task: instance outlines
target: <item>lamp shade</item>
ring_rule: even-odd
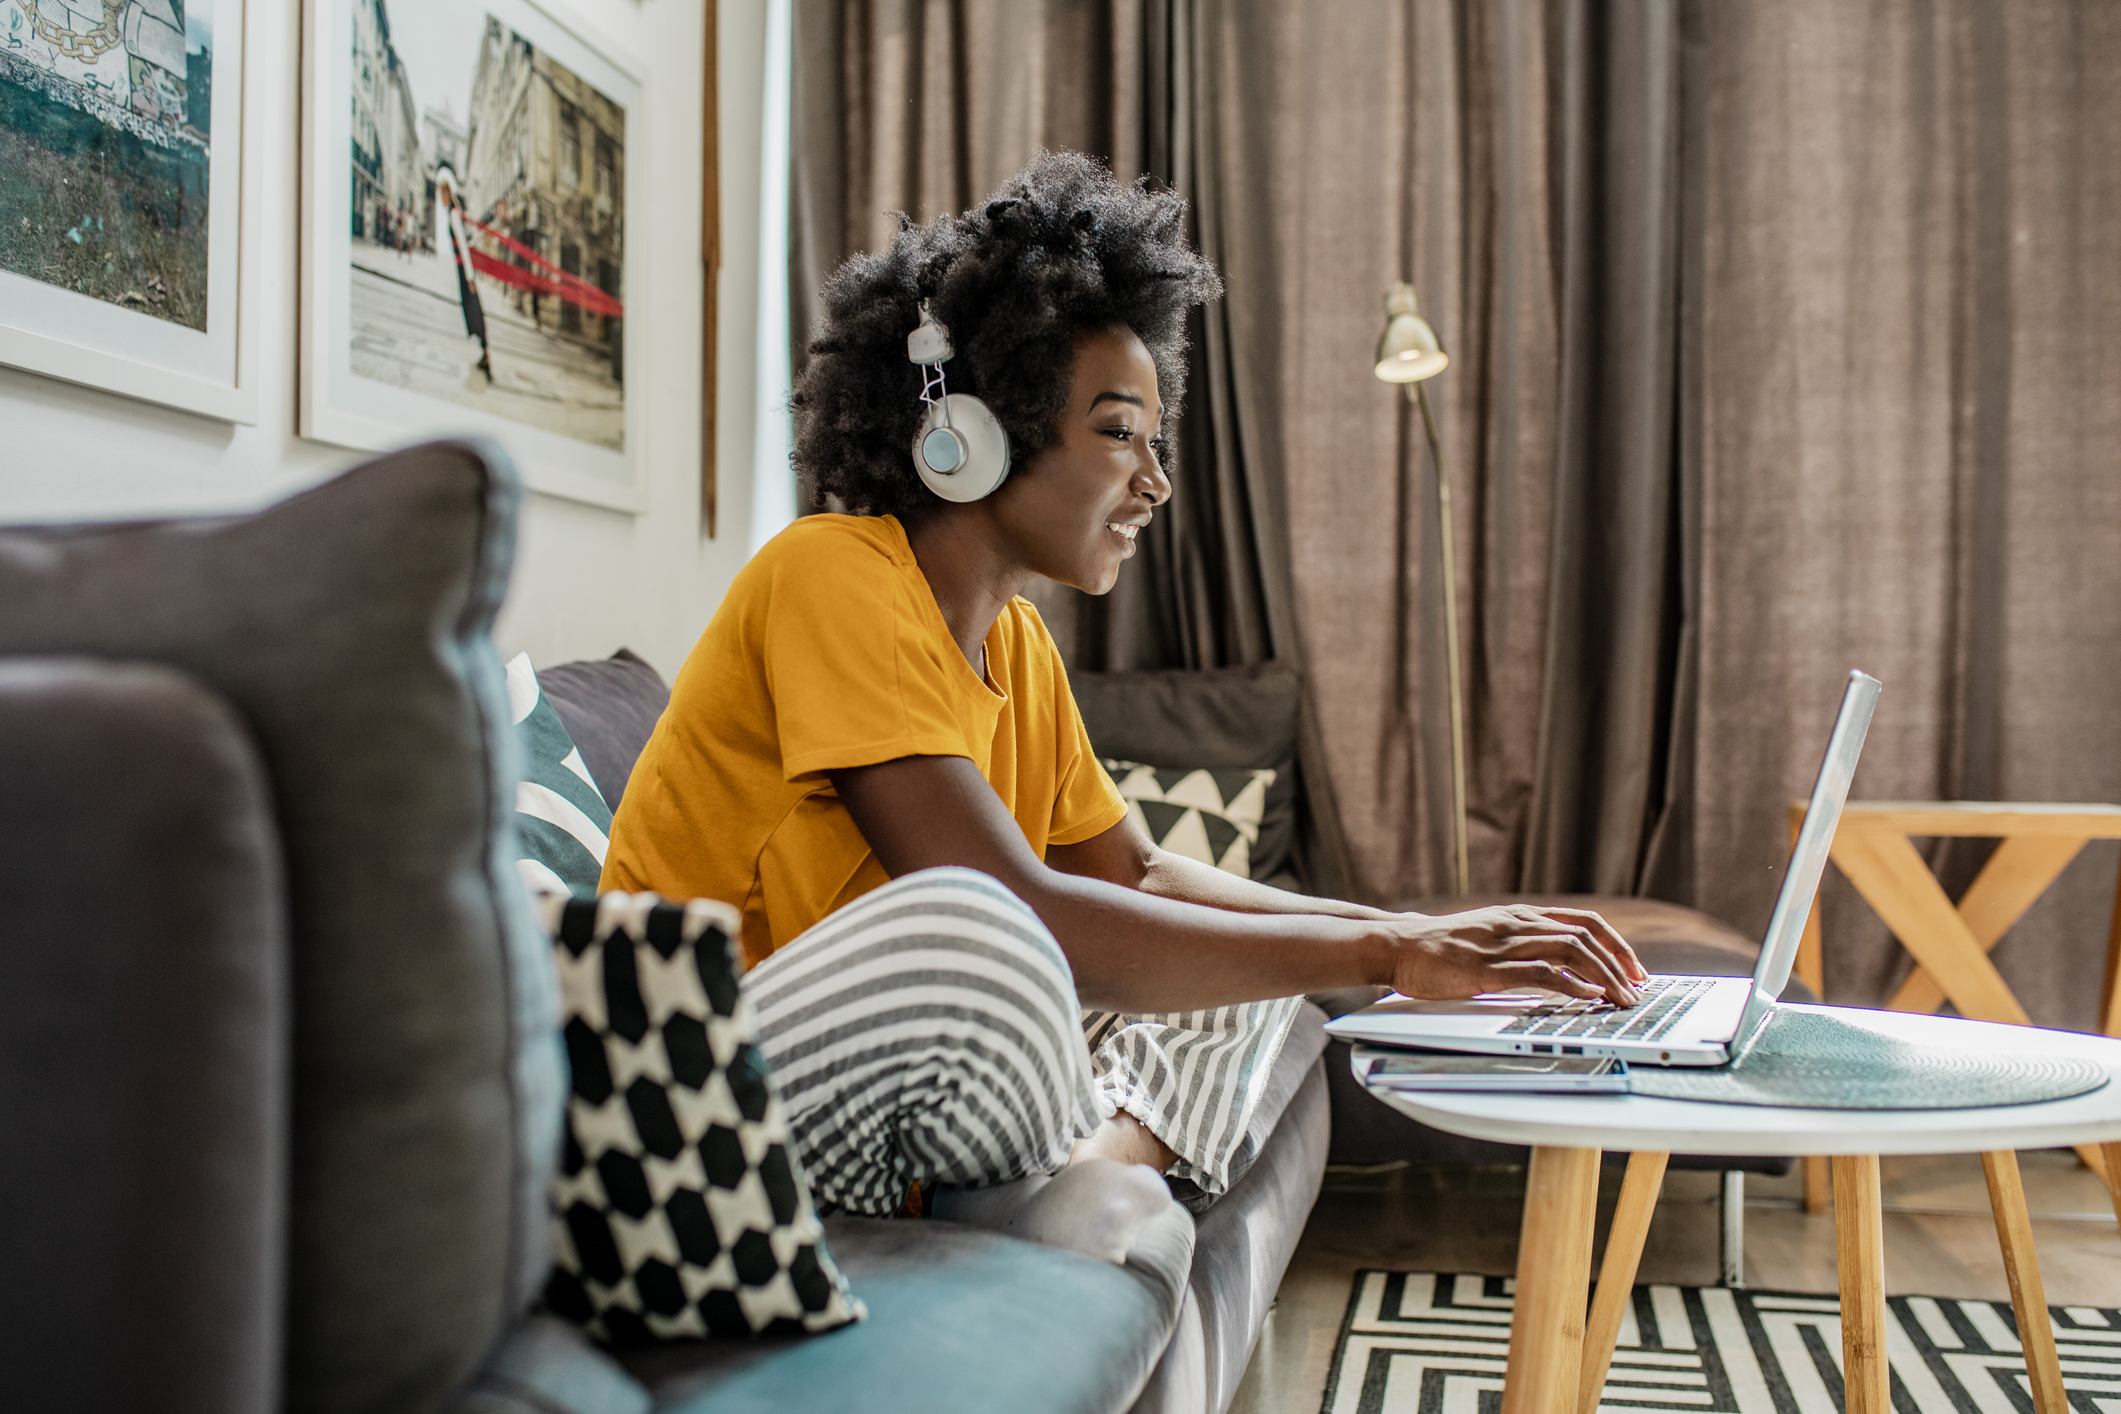
[[[1411,383],[1425,380],[1443,372],[1450,363],[1431,326],[1419,314],[1414,287],[1401,281],[1385,297],[1387,322],[1376,351],[1375,376],[1381,380],[1394,383]]]

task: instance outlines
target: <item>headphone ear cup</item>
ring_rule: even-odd
[[[1004,482],[1010,469],[1009,437],[984,402],[968,394],[947,394],[949,425],[945,426],[937,405],[927,409],[911,450],[915,467],[925,485],[942,499],[956,503],[974,502],[990,494]]]

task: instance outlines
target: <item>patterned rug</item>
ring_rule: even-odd
[[[1839,1414],[1843,1406],[1839,1302],[1831,1297],[1714,1288],[1636,1287],[1600,1406],[1602,1414]],[[1514,1282],[1503,1277],[1359,1271],[1326,1384],[1322,1414],[1495,1414],[1500,1404]],[[2033,1407],[2010,1304],[1914,1296],[1888,1299],[1888,1342],[1895,1414],[2032,1414]],[[2121,1414],[2121,1310],[2072,1307],[2052,1309],[2066,1391],[2076,1414]]]

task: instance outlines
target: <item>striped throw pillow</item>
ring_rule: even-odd
[[[532,894],[553,889],[578,897],[595,897],[607,851],[612,815],[553,705],[543,697],[528,653],[518,655],[505,666],[511,710],[523,756],[523,774],[517,786],[517,823],[521,844],[518,869]]]

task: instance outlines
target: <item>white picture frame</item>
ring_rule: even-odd
[[[645,380],[622,378],[647,355],[643,323],[654,311],[630,307],[646,256],[641,185],[630,173],[645,170],[645,68],[591,32],[576,12],[554,0],[394,0],[408,11],[390,40],[422,116],[426,246],[395,253],[389,237],[354,236],[353,97],[357,11],[393,0],[304,0],[299,429],[304,438],[376,452],[435,436],[484,435],[506,446],[533,490],[635,515],[644,508]],[[613,295],[625,309],[604,355],[620,402],[615,417],[593,375],[597,355],[580,336],[560,336],[561,299],[537,299],[526,316],[514,291],[481,272],[472,281],[491,341],[491,374],[482,379],[473,365],[486,344],[463,332],[471,317],[442,294],[458,292],[448,219],[435,201],[443,168],[434,103],[418,94],[421,68],[461,90],[481,59],[486,39],[467,51],[443,32],[459,35],[473,22],[491,21],[588,89],[601,114],[615,106],[623,116],[615,205],[621,237]],[[511,261],[544,283],[559,279],[555,241],[525,237],[542,248],[512,257],[500,241],[506,221],[485,208],[460,212],[465,239],[492,259]],[[481,146],[470,109],[478,102],[475,81],[463,117],[461,186],[467,208],[480,199]],[[530,171],[530,211],[548,197],[537,173],[555,170],[550,134],[532,134],[518,175]],[[531,369],[550,366],[558,397],[522,386]],[[594,187],[603,175],[583,156],[576,176]],[[551,417],[567,425],[537,424],[526,416]],[[584,116],[582,133],[600,131]]]
[[[145,311],[149,302],[128,289],[124,303],[0,268],[0,364],[230,423],[256,425],[259,405],[259,266],[263,144],[254,128],[262,116],[259,72],[248,60],[246,0],[192,0],[175,14],[205,12],[212,37],[206,279],[203,327],[197,328]],[[127,39],[96,53],[94,64],[77,63],[42,72],[41,82],[103,90],[101,67],[126,63],[148,7],[135,0],[120,15]],[[19,61],[34,44],[50,55],[51,47],[35,29],[36,14],[9,0],[0,0],[0,30],[29,28],[26,44],[18,34],[12,53]],[[54,247],[90,225],[85,216],[71,232],[48,231]],[[113,240],[107,221],[87,238]],[[129,105],[104,103],[101,110],[129,111]]]

